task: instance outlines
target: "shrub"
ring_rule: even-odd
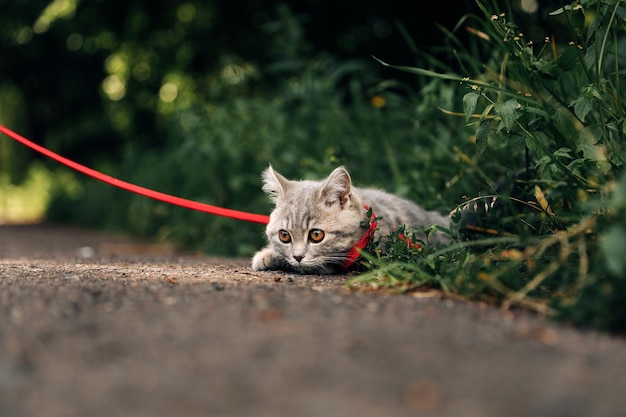
[[[501,13],[495,2],[488,7],[478,0],[483,16],[466,18],[477,25],[470,28],[483,48],[481,55],[458,50],[459,68],[467,69],[467,73],[446,72],[431,68],[391,66],[432,80],[457,84],[456,97],[463,107],[463,112],[446,111],[461,118],[475,131],[475,147],[472,153],[460,156],[461,174],[479,177],[486,187],[458,204],[455,213],[458,242],[446,248],[435,247],[416,252],[397,242],[403,249],[384,255],[367,256],[371,271],[353,280],[353,284],[367,282],[404,290],[433,285],[474,299],[484,299],[499,303],[505,308],[521,306],[580,324],[586,324],[607,330],[626,331],[626,252],[625,203],[626,177],[622,173],[626,142],[626,127],[622,57],[625,8],[623,2],[597,0],[575,2],[551,13],[565,17],[572,38],[564,39],[547,38],[541,46],[528,41],[513,20],[511,11]]]

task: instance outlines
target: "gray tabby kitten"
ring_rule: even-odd
[[[377,231],[382,237],[401,225],[414,226],[440,225],[449,229],[450,219],[438,213],[425,210],[413,202],[385,192],[373,189],[361,189],[353,186],[348,171],[343,167],[336,168],[324,181],[291,181],[269,167],[263,172],[263,190],[275,204],[265,231],[269,244],[254,255],[252,262],[252,270],[286,270],[311,274],[330,274],[340,272],[343,268],[346,257],[351,248],[363,237],[367,230],[362,225],[369,222],[365,205],[371,207],[375,216],[379,217]],[[448,243],[451,237],[438,231],[431,239],[443,243]]]

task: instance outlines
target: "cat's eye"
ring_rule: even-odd
[[[324,231],[323,231],[319,229],[312,229],[309,233],[309,241],[313,242],[314,243],[318,243],[322,241],[324,239],[325,235]]]
[[[291,237],[289,233],[285,230],[281,229],[278,233],[279,240],[284,243],[288,243],[291,242]]]

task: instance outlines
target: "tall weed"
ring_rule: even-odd
[[[460,67],[469,71],[462,73],[426,68],[386,65],[440,82],[457,85],[455,98],[462,104],[462,112],[443,108],[450,117],[460,117],[475,132],[474,150],[460,159],[467,169],[458,171],[480,178],[484,185],[458,204],[455,211],[457,242],[446,248],[428,248],[410,254],[410,247],[388,255],[368,256],[372,271],[353,280],[354,284],[368,283],[406,290],[433,285],[468,297],[493,301],[507,308],[521,306],[567,320],[608,330],[626,331],[626,221],[625,201],[626,177],[623,173],[626,141],[626,121],[623,62],[625,6],[623,2],[597,0],[575,2],[551,13],[566,17],[570,32],[568,40],[549,37],[540,46],[528,41],[515,23],[511,11],[501,11],[495,1],[488,5],[477,1],[483,17],[466,18],[482,49],[480,56],[461,50],[457,52]]]

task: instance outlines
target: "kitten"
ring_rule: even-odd
[[[417,226],[440,225],[449,229],[450,219],[438,213],[425,210],[413,202],[385,192],[373,189],[360,189],[353,186],[350,175],[344,167],[338,167],[323,181],[294,181],[286,179],[270,166],[263,173],[263,190],[275,204],[266,231],[268,246],[257,252],[252,261],[252,270],[284,270],[312,274],[333,274],[345,269],[345,261],[351,249],[368,231],[363,225],[369,222],[366,206],[370,206],[377,219],[377,233],[384,237],[400,225]],[[443,243],[451,241],[449,235],[437,231],[430,239]]]

